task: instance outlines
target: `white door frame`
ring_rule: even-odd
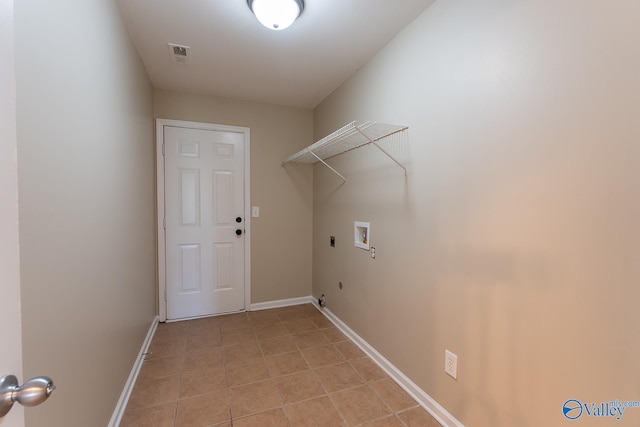
[[[166,297],[167,293],[166,276],[166,260],[165,215],[165,178],[163,148],[164,138],[164,126],[179,127],[193,129],[243,133],[245,138],[244,157],[244,215],[245,219],[244,266],[244,277],[245,311],[251,304],[251,264],[250,257],[251,251],[250,214],[251,210],[250,203],[250,128],[243,127],[157,118],[156,123],[157,178],[156,182],[157,192],[157,220],[158,258],[158,310],[159,320],[163,322],[167,320]]]

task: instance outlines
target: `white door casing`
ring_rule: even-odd
[[[157,119],[158,173],[158,206],[159,276],[160,280],[159,305],[160,320],[173,320],[239,311],[250,305],[249,136],[249,129],[220,125]]]
[[[18,212],[17,157],[15,78],[14,38],[13,23],[13,0],[0,0],[0,49],[3,63],[0,75],[0,301],[2,301],[2,326],[0,330],[0,376],[11,374],[22,380],[21,324],[20,295]],[[0,420],[0,427],[24,427],[24,411],[22,405],[14,405],[11,411]]]

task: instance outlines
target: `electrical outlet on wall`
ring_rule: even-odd
[[[451,352],[447,350],[445,350],[445,372],[453,378],[456,379],[457,377],[457,355],[456,355]]]

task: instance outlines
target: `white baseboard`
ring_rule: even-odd
[[[369,344],[327,308],[320,308],[316,300],[311,297],[311,301],[318,310],[323,314],[355,344],[376,363],[401,387],[410,395],[444,427],[464,427],[464,425],[455,418],[423,390],[412,381],[396,367]]]
[[[250,311],[256,311],[277,308],[299,305],[306,304],[313,302],[313,296],[307,296],[303,297],[288,299],[280,300],[251,304]]]
[[[118,427],[121,422],[127,405],[135,384],[142,365],[144,354],[146,354],[157,327],[159,319],[157,315],[152,321],[149,330],[138,355],[119,399],[117,403],[110,421],[107,427]]]

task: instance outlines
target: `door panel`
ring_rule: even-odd
[[[179,267],[181,275],[180,276],[180,288],[182,293],[193,292],[198,292],[201,290],[200,271],[201,271],[200,264],[201,254],[200,245],[180,245],[178,246],[180,253],[180,263]]]
[[[193,170],[179,169],[181,209],[181,217],[180,226],[200,226],[199,219],[200,209],[199,170]]]
[[[234,285],[234,256],[233,245],[229,244],[214,244],[214,268],[217,273],[217,288],[221,290],[224,289],[232,289]]]
[[[176,319],[210,315],[236,311],[244,309],[245,298],[244,203],[244,152],[245,138],[243,133],[164,126],[165,158],[166,279],[167,299],[167,319]]]

